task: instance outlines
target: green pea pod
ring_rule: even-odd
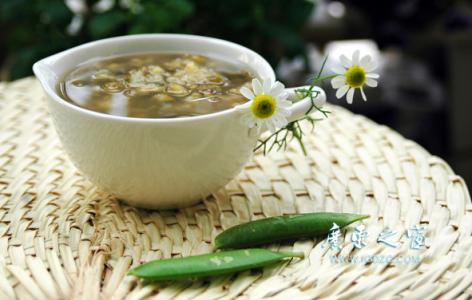
[[[240,271],[261,267],[275,263],[287,258],[294,257],[298,257],[303,258],[303,253],[281,252],[276,252],[265,249],[259,249],[245,249],[219,252],[195,256],[157,260],[146,263],[130,270],[127,274],[136,276],[140,278],[152,281],[160,281],[188,279],[194,279],[219,275],[228,274]]]
[[[342,213],[318,212],[320,213],[314,213],[298,214],[266,218],[234,226],[224,231],[217,236],[215,240],[215,247],[218,249],[225,249],[232,248],[232,249],[249,247],[281,241],[307,237],[315,237],[327,235],[335,222],[341,228],[342,228],[352,223],[370,217],[365,215]]]

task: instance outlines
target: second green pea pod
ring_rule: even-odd
[[[318,212],[316,213],[310,213],[281,216],[262,219],[234,226],[220,233],[215,239],[215,247],[219,249],[232,249],[249,247],[282,241],[298,239],[298,238],[317,237],[327,235],[334,224],[342,228],[352,223],[370,217],[367,215],[354,214],[346,213]]]

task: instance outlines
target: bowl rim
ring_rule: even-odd
[[[206,36],[183,34],[167,34],[160,33],[156,34],[138,34],[121,36],[102,39],[82,44],[52,55],[37,61],[33,66],[33,71],[48,96],[57,103],[75,112],[102,119],[113,121],[117,121],[137,123],[178,123],[200,121],[218,117],[222,117],[230,115],[236,112],[236,107],[203,115],[178,117],[176,118],[145,118],[122,116],[112,115],[87,109],[71,103],[58,95],[57,91],[46,82],[47,76],[43,74],[51,71],[51,66],[59,59],[71,55],[75,52],[92,47],[105,47],[107,43],[120,41],[125,42],[138,42],[144,40],[174,39],[179,40],[196,41],[200,41],[219,44],[220,46],[232,48],[250,55],[260,61],[268,72],[267,77],[275,82],[275,74],[273,69],[267,61],[260,55],[251,49],[235,43],[221,39]],[[198,51],[190,51],[190,52],[198,54]],[[78,65],[84,62],[79,62]],[[140,53],[147,53],[145,51]],[[55,75],[57,82],[57,75]]]

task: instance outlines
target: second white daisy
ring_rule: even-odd
[[[267,129],[273,132],[278,128],[285,127],[288,123],[287,118],[290,116],[291,112],[289,108],[292,103],[287,100],[288,95],[285,91],[284,85],[278,81],[274,82],[267,79],[262,83],[257,79],[253,79],[252,84],[252,90],[246,87],[242,87],[240,91],[243,96],[250,100],[248,102],[238,106],[236,108],[242,112],[241,121],[242,123],[250,128],[256,127],[258,131]]]
[[[378,82],[374,79],[380,78],[378,74],[371,72],[376,68],[376,64],[372,59],[370,55],[366,55],[361,58],[359,50],[356,50],[353,54],[351,60],[344,55],[340,56],[342,67],[337,67],[332,70],[340,75],[335,77],[331,81],[332,87],[337,90],[336,97],[340,98],[347,94],[346,98],[348,103],[352,104],[353,100],[355,89],[359,89],[365,102],[367,99],[364,90],[364,86],[376,87]]]

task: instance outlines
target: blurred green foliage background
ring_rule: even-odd
[[[34,62],[49,55],[88,41],[119,35],[146,33],[187,33],[218,37],[244,45],[260,53],[274,66],[282,56],[291,57],[304,53],[304,44],[298,33],[312,12],[313,2],[302,0],[241,0],[237,1],[201,0],[110,0],[107,9],[99,8],[99,0],[78,0],[86,8],[74,13],[64,0],[0,0],[0,61],[2,72],[2,78],[11,80],[32,74],[31,67]],[[70,29],[70,24],[75,17],[80,24],[73,33]]]

